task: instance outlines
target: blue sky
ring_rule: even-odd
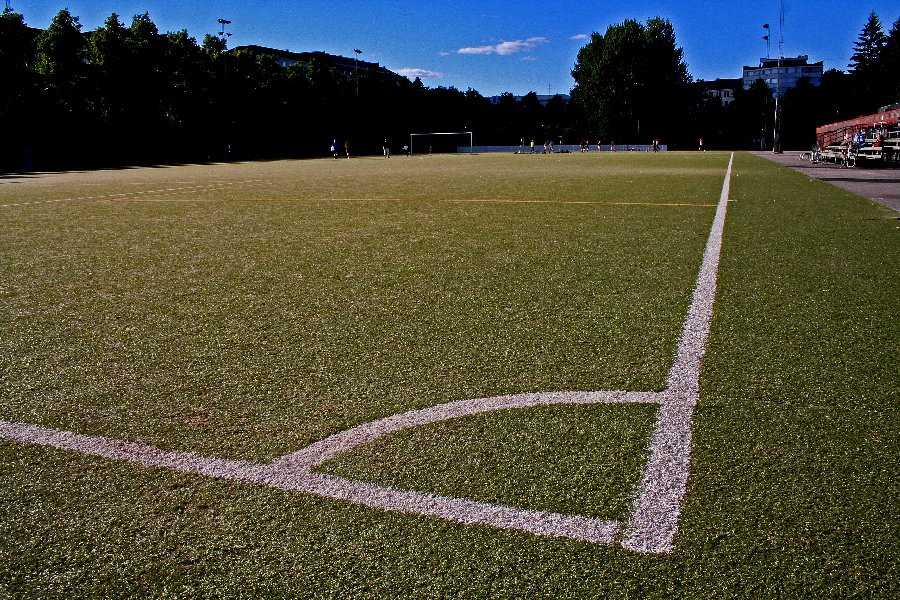
[[[452,86],[465,90],[471,87],[487,96],[507,92],[567,93],[573,85],[570,72],[585,36],[631,17],[640,21],[658,15],[671,20],[691,74],[696,79],[740,77],[742,64],[755,65],[766,52],[763,23],[772,24],[771,56],[778,55],[779,0],[648,0],[436,1],[326,0],[10,0],[13,8],[24,15],[28,25],[44,28],[63,6],[79,17],[85,30],[98,28],[113,11],[127,24],[133,14],[148,12],[161,31],[185,30],[198,39],[219,29],[217,18],[229,19],[230,46],[255,44],[294,51],[319,50],[352,57],[355,47],[364,51],[361,57],[413,78],[418,74],[429,87]],[[825,68],[846,69],[854,42],[872,10],[879,14],[886,32],[900,15],[900,0],[785,0],[784,55],[808,54],[811,61],[825,60]]]

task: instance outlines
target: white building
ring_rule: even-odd
[[[751,66],[743,66],[743,72],[742,83],[745,90],[749,89],[752,83],[759,79],[764,80],[775,95],[782,94],[788,89],[795,87],[799,79],[806,77],[810,79],[811,84],[816,86],[820,85],[824,69],[824,63],[820,61],[816,63],[808,63],[808,55],[801,55],[793,58],[776,58],[770,59],[766,58],[760,59],[759,67]]]
[[[697,82],[707,97],[718,99],[722,104],[727,106],[734,101],[734,93],[737,88],[741,87],[742,83],[742,79],[722,79],[720,78],[713,81],[705,81],[701,80]]]

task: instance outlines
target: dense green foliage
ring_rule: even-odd
[[[580,50],[572,74],[576,82],[571,98],[584,116],[586,128],[591,134],[607,140],[632,141],[648,137],[661,138],[674,145],[683,145],[695,136],[695,130],[680,117],[688,113],[690,81],[682,50],[676,44],[674,29],[669,21],[657,17],[648,20],[645,26],[634,20],[610,26],[604,35],[594,33],[589,43]]]
[[[773,110],[771,94],[765,85],[735,91],[735,101],[727,107],[703,95],[700,83],[692,83],[671,23],[657,16],[642,24],[631,19],[595,34],[579,53],[573,71],[576,82],[569,104],[558,96],[543,106],[534,92],[520,99],[504,93],[495,104],[474,90],[424,86],[421,80],[361,70],[348,78],[339,76],[329,64],[315,61],[281,68],[272,57],[255,55],[246,50],[229,51],[223,38],[208,34],[200,44],[185,31],[160,33],[147,13],[135,15],[127,25],[115,13],[97,30],[84,32],[77,16],[62,9],[44,32],[26,27],[23,15],[7,10],[0,16],[0,126],[4,142],[0,150],[0,171],[251,158],[323,156],[333,139],[349,140],[354,155],[378,152],[385,137],[398,147],[411,132],[472,130],[476,145],[518,145],[521,139],[573,143],[585,140],[647,145],[654,137],[672,149],[693,149],[701,136],[709,148],[750,148],[771,137]],[[858,39],[851,73],[829,70],[818,87],[802,82],[786,94],[783,104],[782,146],[805,149],[813,140],[815,126],[876,111],[880,106],[900,100],[900,18],[886,35],[874,13]]]
[[[514,144],[524,137],[558,140],[572,131],[566,105],[560,97],[543,106],[532,92],[519,101],[508,94],[495,106],[476,91],[426,87],[422,82],[391,74],[359,70],[348,78],[338,76],[330,64],[317,60],[281,68],[271,56],[256,55],[246,50],[228,51],[222,38],[208,34],[201,45],[185,31],[160,33],[147,13],[135,16],[127,27],[115,13],[97,30],[83,33],[78,18],[62,9],[44,32],[26,27],[22,15],[6,10],[0,18],[0,67],[5,85],[0,88],[0,128],[5,134],[0,156],[0,170],[160,162],[326,155],[332,139],[349,140],[353,155],[377,152],[386,137],[397,147],[414,131],[474,131],[477,144]]]
[[[573,73],[577,85],[571,93],[579,130],[605,140],[634,141],[657,137],[671,147],[685,149],[695,148],[699,137],[704,138],[706,147],[756,149],[771,147],[775,104],[771,89],[760,79],[748,89],[734,89],[734,101],[725,107],[718,98],[704,96],[701,90],[702,82],[692,84],[671,24],[655,17],[643,25],[633,20],[610,26],[604,35],[594,33],[589,43],[580,50]],[[873,13],[857,40],[850,74],[833,69],[823,74],[820,86],[815,86],[805,77],[785,93],[782,106],[781,147],[806,150],[815,140],[815,128],[820,125],[875,112],[882,106],[900,101],[900,19],[895,22],[889,35],[884,35],[878,17]]]

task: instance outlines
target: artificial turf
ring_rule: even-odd
[[[728,157],[715,154],[442,157],[260,163],[51,175],[0,184],[0,206],[0,225],[0,417],[243,460],[268,461],[339,430],[401,411],[458,399],[526,391],[592,389],[661,390],[685,315]],[[899,231],[892,213],[844,192],[746,155],[737,155],[711,336],[701,381],[688,494],[672,556],[640,556],[625,550],[388,513],[318,498],[205,479],[5,442],[0,444],[0,591],[16,596],[271,595],[338,597],[428,596],[641,597],[786,596],[889,597],[897,592],[897,388]],[[393,435],[340,457],[325,469],[384,484],[547,510],[621,519],[645,453],[654,411],[638,407],[548,407],[468,418]]]

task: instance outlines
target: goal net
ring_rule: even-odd
[[[464,131],[466,132],[448,132],[414,133],[410,134],[410,154],[445,153],[455,153],[459,152],[470,153],[474,152],[473,141],[473,136],[472,132]]]

